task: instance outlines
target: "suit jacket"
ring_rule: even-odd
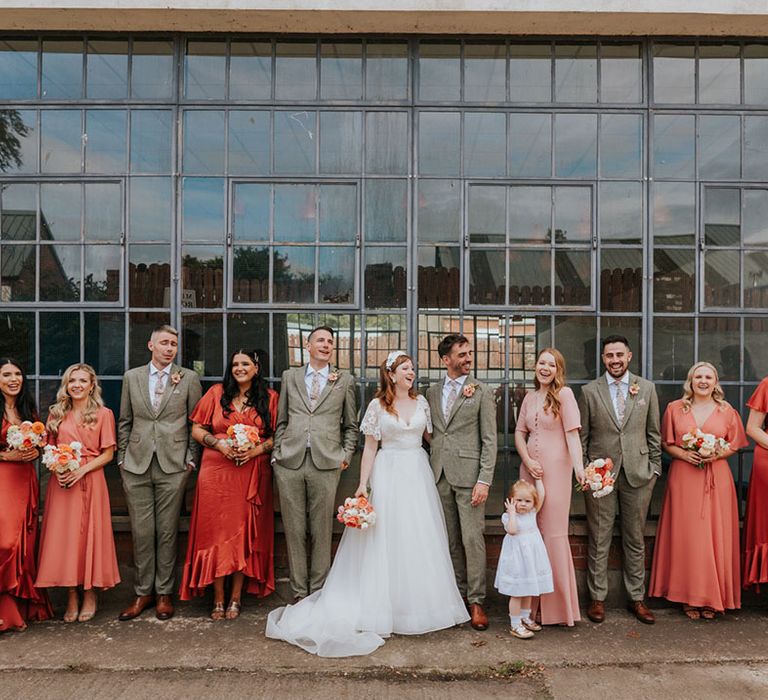
[[[490,485],[493,479],[497,455],[496,409],[493,391],[486,385],[468,376],[463,387],[476,386],[473,396],[467,398],[462,391],[455,401],[447,421],[443,415],[442,400],[443,380],[432,385],[425,391],[432,417],[433,429],[430,451],[430,459],[436,483],[443,473],[451,486],[471,488],[480,480]]]
[[[157,413],[153,409],[149,393],[149,366],[145,365],[129,370],[123,378],[120,415],[118,423],[118,462],[128,473],[143,474],[149,467],[154,453],[157,457],[161,469],[168,474],[185,470],[188,462],[197,463],[201,447],[192,439],[189,417],[203,392],[197,374],[189,369],[184,369],[174,364],[171,368],[171,374],[181,373],[181,380],[175,386],[169,379]]]
[[[274,439],[273,461],[283,467],[297,470],[303,462],[309,437],[312,460],[317,468],[325,470],[338,469],[344,461],[350,463],[358,441],[358,426],[355,381],[350,373],[336,371],[338,378],[334,381],[327,381],[314,409],[310,410],[310,404],[305,382],[306,366],[286,370],[282,376],[278,407],[278,416]]]
[[[628,393],[623,422],[619,425],[605,374],[585,386],[578,401],[582,424],[580,436],[586,464],[594,459],[608,457],[613,460],[616,474],[623,469],[628,482],[634,487],[643,486],[651,480],[655,472],[661,472],[661,450],[659,406],[654,384],[633,374],[629,375],[630,387],[637,384],[638,390],[636,394]]]

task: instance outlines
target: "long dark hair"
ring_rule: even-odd
[[[262,374],[267,356],[264,351],[256,350],[236,349],[230,356],[223,378],[223,393],[220,401],[224,415],[228,417],[231,413],[231,406],[233,399],[240,394],[239,386],[232,373],[233,360],[236,355],[243,354],[249,357],[257,366],[257,373],[252,380],[251,387],[246,393],[246,401],[245,406],[254,408],[262,420],[264,431],[264,437],[270,437],[272,433],[272,419],[269,409],[269,400],[268,385]]]
[[[20,370],[22,377],[22,385],[21,390],[16,400],[16,409],[21,419],[23,420],[35,421],[39,419],[39,415],[35,403],[34,399],[29,389],[29,385],[25,371],[23,367],[18,361],[13,358],[7,357],[0,357],[0,369],[7,364],[12,365]],[[0,391],[0,420],[5,414],[5,395]]]

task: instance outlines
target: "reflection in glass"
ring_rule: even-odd
[[[419,99],[423,101],[460,101],[460,45],[456,43],[433,43],[421,42],[419,46]]]
[[[362,112],[339,112],[320,112],[320,173],[360,173],[362,164]]]
[[[549,177],[551,173],[552,116],[548,114],[541,114],[511,113],[509,117],[509,168],[511,177]]]
[[[365,281],[364,288],[366,308],[406,308],[406,287],[407,283],[406,264],[406,249],[402,247],[366,247],[365,252]]]
[[[380,101],[406,99],[408,95],[408,47],[406,43],[372,43],[368,42],[366,48],[366,96],[368,100]]]
[[[720,381],[738,381],[740,377],[740,318],[732,317],[700,317],[699,322],[699,346],[698,357],[703,360],[709,361],[717,367]]]
[[[172,205],[171,178],[130,178],[129,235],[131,241],[170,241],[172,226]]]
[[[460,297],[460,268],[461,252],[459,247],[435,246],[418,246],[418,309],[430,309],[458,308]]]
[[[82,127],[80,110],[43,110],[40,115],[41,121],[41,168],[43,173],[68,172],[80,172],[81,168]]]
[[[744,48],[744,103],[749,104],[768,104],[768,46],[761,44],[746,44]]]
[[[270,316],[265,313],[233,313],[227,315],[227,357],[237,349],[258,349],[267,351],[269,347],[270,331]],[[271,368],[263,365],[260,369],[260,374],[266,377],[270,376]]]
[[[469,258],[469,304],[484,305],[497,305],[506,303],[506,258],[504,249],[470,249]]]
[[[706,188],[705,193],[704,221],[705,235],[705,242],[709,245],[721,246],[738,245],[740,241],[740,224],[741,220],[740,203],[740,191],[735,188]]]
[[[740,87],[740,46],[735,44],[711,45],[701,44],[699,50],[699,103],[737,104],[741,102]]]
[[[695,300],[696,276],[695,251],[691,249],[662,249],[656,248],[654,252],[654,268],[653,289],[654,311],[659,312],[690,312],[694,310]]]
[[[116,183],[85,183],[85,241],[94,241],[118,242],[122,234],[122,218],[120,185]]]
[[[270,115],[269,111],[245,110],[233,110],[229,112],[228,152],[228,170],[230,174],[261,175],[270,173]]]
[[[315,248],[310,246],[292,247],[282,246],[273,248],[274,281],[273,300],[279,302],[302,303],[315,303]]]
[[[355,257],[355,247],[348,246],[319,247],[318,280],[318,302],[322,303],[345,304],[350,304],[354,302]]]
[[[566,187],[554,187],[555,231],[555,243],[585,242],[590,240],[592,235],[592,218],[591,189],[586,187]]]
[[[173,91],[174,48],[172,40],[153,39],[155,40],[134,40],[132,48],[131,73],[131,93],[134,98],[145,99],[155,99],[170,98]]]
[[[270,256],[268,246],[244,246],[238,245],[233,248],[233,301],[237,303],[260,302],[267,302],[269,298],[269,268]],[[276,260],[275,274],[277,278],[283,271],[280,260]]]
[[[81,185],[73,184],[55,183],[57,184],[41,184],[41,240],[79,241],[81,230]]]
[[[437,348],[443,337],[449,333],[461,332],[462,320],[458,315],[438,314],[419,314],[417,319],[418,325],[418,355],[419,377],[421,383],[428,379],[435,380],[442,379],[445,375],[445,367],[440,359]],[[371,370],[377,368],[369,352],[369,366]],[[398,348],[397,339],[393,338],[393,347]],[[386,352],[381,355],[381,362],[386,358]],[[376,375],[371,372],[369,376],[375,379]]]
[[[235,240],[252,240],[265,241],[269,239],[270,205],[270,188],[269,184],[253,183],[238,183],[233,186],[234,191],[233,212],[233,232]]]
[[[123,40],[89,40],[87,47],[87,98],[116,99],[127,97],[128,42]]]
[[[0,41],[0,100],[31,99],[37,97],[37,66],[38,62],[37,49],[38,44],[36,39],[17,39],[7,38]]]
[[[121,110],[87,110],[85,139],[86,149],[86,172],[93,173],[124,173],[126,169],[127,156],[126,139],[127,112]]]
[[[316,111],[275,111],[274,116],[274,168],[276,173],[295,174],[315,174],[315,148],[317,131],[316,122]]]
[[[509,305],[514,306],[547,306],[552,304],[551,289],[552,267],[551,250],[526,250],[513,248],[509,250]],[[497,265],[503,264],[503,255],[501,259]]]
[[[555,255],[555,295],[554,304],[560,306],[586,306],[591,304],[591,252],[586,250],[579,251],[569,250],[556,250]]]
[[[621,312],[640,312],[641,308],[643,283],[643,264],[642,249],[630,249],[608,248],[602,247],[600,253],[600,307],[602,311]]]
[[[275,92],[277,100],[312,100],[316,99],[317,88],[316,84],[317,74],[316,41],[297,41],[295,42],[277,42],[276,47],[276,83]]]
[[[637,374],[643,372],[643,364],[642,323],[642,319],[636,317],[602,316],[600,320],[600,339],[617,334],[626,337],[632,350],[632,357],[629,367],[630,372]],[[604,369],[602,360],[598,360],[598,372]]]
[[[404,112],[368,112],[366,116],[366,160],[365,165],[367,172],[375,174],[402,174],[408,172],[408,115]]]
[[[694,175],[695,143],[695,118],[691,115],[655,115],[653,125],[653,140],[654,176],[664,178],[683,178],[692,179]]]
[[[738,116],[711,115],[699,117],[699,174],[702,179],[738,179],[740,174],[740,137],[741,121]]]
[[[458,180],[432,180],[420,179],[418,185],[418,238],[420,242],[447,242],[458,243],[460,239],[461,227],[460,211],[461,207],[461,190]]]
[[[315,185],[275,185],[274,222],[274,238],[278,241],[303,242],[315,241],[316,235],[317,211],[317,193]]]
[[[762,116],[744,116],[744,162],[743,167],[744,179],[755,180],[768,180],[768,117]]]
[[[271,95],[272,51],[271,41],[259,41],[233,40],[230,45],[229,90],[229,99],[234,100],[240,100],[269,99]]]
[[[653,188],[653,217],[654,239],[655,243],[682,244],[692,245],[695,237],[695,187],[693,183],[677,182],[656,182]]]
[[[555,118],[555,175],[561,177],[595,177],[596,167],[597,114],[558,114]]]
[[[128,285],[129,293],[129,304],[133,307],[168,307],[170,303],[171,268],[170,263],[170,245],[130,245],[129,250]]]
[[[614,45],[603,43],[601,47],[600,68],[600,102],[605,103],[636,103],[642,101],[642,71],[641,48],[640,44],[618,44]]]
[[[602,177],[640,177],[642,173],[642,115],[626,114],[604,114],[600,116],[601,122],[600,136],[601,140],[600,168]]]
[[[225,120],[225,115],[223,111],[195,110],[189,110],[184,113],[184,139],[183,166],[185,172],[207,174],[219,174],[224,172],[225,148],[224,142]]]
[[[491,176],[504,175],[506,171],[506,115],[501,113],[484,112],[474,113],[466,112],[464,122],[464,156],[465,176]]]
[[[112,245],[87,245],[85,251],[84,300],[98,302],[114,302],[119,300],[121,284],[121,256],[122,250],[120,246]]]
[[[693,103],[695,99],[695,47],[691,45],[655,44],[653,50],[654,101],[658,103]]]
[[[768,189],[745,189],[743,193],[744,218],[743,233],[743,240],[745,245],[768,246]]]
[[[182,335],[181,340],[184,350],[183,365],[198,373],[207,376],[220,377],[224,370],[223,345],[221,341],[223,334],[222,316],[218,314],[197,314],[182,314]]]
[[[37,112],[33,110],[8,110],[0,109],[0,121],[6,134],[4,141],[4,151],[0,158],[0,172],[33,173],[37,171],[38,157],[37,149],[38,141]]]
[[[712,307],[737,307],[741,305],[740,292],[740,256],[738,251],[730,250],[714,251],[710,250],[705,252],[704,265],[704,290],[705,306]]]
[[[469,194],[468,232],[471,243],[491,243],[502,244],[506,242],[506,223],[505,212],[507,188],[503,186],[486,186],[474,185],[470,187]]]
[[[224,249],[220,246],[183,246],[182,253],[182,285],[183,291],[182,308],[215,308],[223,306],[224,302],[223,289],[223,265]]]
[[[461,114],[457,112],[419,112],[419,172],[423,175],[458,175],[460,169],[461,149],[460,128]]]
[[[9,184],[3,183],[0,187],[0,240],[9,241],[36,240],[37,218],[37,185],[27,184]]]
[[[79,245],[41,245],[40,250],[40,301],[80,301],[81,273],[81,262],[80,255],[81,249]]]
[[[68,366],[80,361],[80,315],[76,312],[57,313],[53,312],[40,312],[39,322],[40,374],[47,375],[60,376]]]
[[[28,374],[34,374],[36,370],[35,363],[36,352],[35,347],[35,313],[3,313],[0,317],[0,323],[2,323],[3,331],[0,335],[0,356],[17,358],[23,365]]]
[[[510,80],[510,99],[514,102],[551,102],[552,82],[551,76],[552,66],[552,46],[548,44],[510,44],[510,60],[509,64]]]
[[[768,354],[764,352],[766,332],[768,334],[768,318],[763,317],[748,317],[744,319],[744,344],[743,377],[745,381],[755,382],[768,375]]]
[[[555,100],[559,102],[597,102],[597,49],[596,45],[562,44],[558,43],[555,48]]]
[[[510,241],[545,243],[550,240],[551,232],[552,194],[551,186],[514,186],[509,188],[509,237]]]
[[[47,99],[78,99],[82,97],[83,59],[83,41],[79,40],[50,39],[42,41],[42,98]]]
[[[34,301],[36,290],[36,245],[10,245],[0,245],[0,286],[2,290],[2,300],[5,302]],[[4,321],[4,316],[0,316],[0,323]]]
[[[399,241],[405,241],[406,237],[407,193],[405,180],[372,180],[368,179],[366,183],[365,214],[365,237],[368,242]]]
[[[642,208],[642,186],[640,182],[601,182],[600,187],[600,238],[604,241],[608,240],[624,243],[640,243],[642,239],[643,219]]]
[[[131,172],[136,173],[170,173],[171,169],[172,127],[172,112],[168,110],[132,110],[131,115]]]
[[[148,363],[149,359],[147,344],[153,330],[157,326],[170,323],[170,315],[166,312],[145,312],[130,312],[128,325],[129,341],[129,357],[128,366],[132,367]]]
[[[206,240],[218,241],[222,240],[224,233],[224,180],[219,178],[184,178],[182,182],[183,190],[183,235],[185,240],[201,241]]]
[[[320,186],[320,199],[319,203],[320,221],[320,234],[319,241],[324,242],[354,242],[357,235],[357,196],[356,187],[352,185],[341,185],[327,184]]]
[[[84,361],[94,367],[98,375],[122,375],[124,371],[125,325],[125,317],[123,313],[99,313],[85,312],[84,317]]]
[[[320,52],[321,90],[321,99],[359,100],[362,96],[362,44],[358,42],[332,42],[322,41]]]
[[[743,266],[744,306],[748,308],[768,308],[768,254],[764,251],[756,251],[752,252],[745,252]],[[768,239],[763,238],[761,242],[765,245]]]
[[[688,371],[694,360],[694,319],[689,318],[653,316],[653,378],[670,381],[681,382],[685,380]]]
[[[464,49],[464,101],[499,102],[506,100],[506,46],[502,44],[474,44],[466,43]]]
[[[597,338],[596,317],[576,316],[566,317],[560,316],[555,318],[554,327],[554,338],[555,346],[562,351],[566,361],[567,377],[569,381],[580,379],[593,379],[597,372],[596,358],[599,351],[597,344]]]
[[[187,50],[184,64],[185,70],[185,96],[189,99],[210,99],[223,98],[225,89],[226,45],[224,41],[196,40],[187,42]]]

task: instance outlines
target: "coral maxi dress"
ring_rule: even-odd
[[[273,557],[274,521],[271,466],[269,454],[265,453],[239,467],[216,450],[205,446],[197,482],[180,594],[181,600],[188,600],[197,595],[203,595],[206,587],[216,578],[238,572],[246,574],[246,591],[261,598],[269,595],[275,588]],[[242,413],[234,410],[225,417],[220,401],[223,393],[222,384],[216,384],[198,402],[190,418],[192,422],[209,427],[216,438],[226,438],[227,427],[239,423],[257,427],[263,440],[265,432],[261,418],[254,408],[247,408]],[[278,394],[269,389],[269,409],[273,431],[276,423]]]
[[[680,459],[673,459],[657,530],[649,595],[697,607],[709,607],[717,611],[740,608],[739,557],[739,525],[736,493],[732,474],[726,459],[715,460],[702,469]],[[725,439],[734,450],[747,446],[747,441],[739,415],[732,407],[725,405],[714,410],[700,427],[702,431]],[[684,412],[682,399],[669,404],[662,420],[662,444],[682,446],[682,435],[696,430],[697,426],[691,411]]]
[[[53,614],[45,591],[38,591],[34,586],[36,571],[35,558],[38,524],[38,483],[34,462],[12,462],[0,461],[0,631],[23,628],[27,621],[49,619]],[[0,434],[0,446],[5,449],[7,431],[11,424],[3,418]]]

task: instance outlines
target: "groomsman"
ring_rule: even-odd
[[[438,353],[446,369],[444,380],[430,386],[426,393],[433,424],[430,459],[444,511],[451,555],[458,587],[468,604],[472,628],[479,630],[488,629],[488,618],[483,608],[486,592],[485,505],[494,473],[497,453],[496,410],[492,389],[470,376],[473,352],[467,338],[459,333],[445,336],[438,346]]]
[[[605,619],[604,601],[608,590],[608,558],[618,506],[623,548],[623,580],[629,599],[629,609],[642,623],[653,624],[656,619],[645,603],[645,555],[644,532],[647,513],[656,479],[661,474],[661,450],[658,401],[654,384],[627,371],[632,355],[627,338],[613,334],[602,341],[602,359],[606,373],[584,387],[578,402],[582,420],[581,437],[585,465],[596,459],[609,457],[613,460],[616,479],[613,493],[597,500],[585,491],[588,532],[588,570],[587,581],[591,599],[587,614],[592,622],[599,623]]]
[[[286,536],[291,584],[296,601],[322,588],[330,568],[332,531],[336,492],[341,472],[347,468],[353,456],[358,440],[357,404],[354,378],[348,373],[335,370],[330,366],[334,348],[334,332],[329,326],[319,326],[310,332],[305,347],[309,355],[309,363],[305,366],[286,370],[282,375],[272,461],[280,500],[281,514]],[[309,567],[307,556],[307,533],[311,539],[311,553]]]
[[[123,377],[120,417],[118,423],[118,460],[131,520],[136,575],[134,587],[136,596],[132,603],[120,613],[119,618],[123,622],[139,616],[143,610],[155,603],[157,619],[164,620],[173,617],[178,524],[188,473],[195,469],[200,449],[192,437],[188,417],[201,397],[201,385],[196,372],[184,369],[173,363],[178,351],[178,330],[164,324],[153,331],[148,344],[151,355],[150,363],[130,370]]]

